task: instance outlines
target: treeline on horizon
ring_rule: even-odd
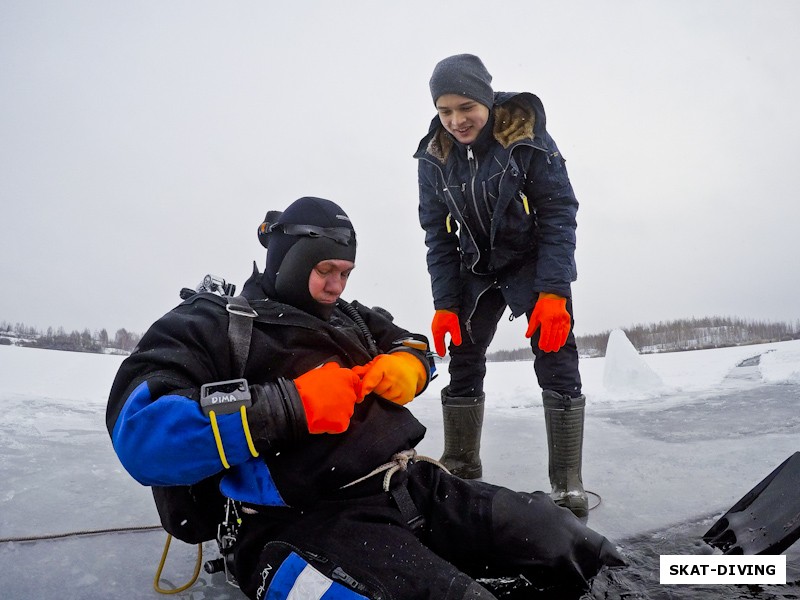
[[[800,319],[794,322],[773,322],[724,317],[707,317],[701,318],[682,319],[648,324],[639,324],[625,328],[621,328],[629,340],[639,353],[643,354],[717,348],[744,345],[749,345],[800,339]],[[605,356],[610,330],[596,334],[575,336],[580,356],[585,358]],[[487,353],[487,360],[496,362],[529,360],[533,359],[530,346],[513,350],[503,350]]]
[[[56,329],[49,327],[45,332],[41,332],[34,327],[27,326],[22,323],[11,324],[3,320],[0,324],[0,345],[13,345],[37,348],[81,352],[98,353],[113,352],[128,353],[132,351],[141,338],[140,334],[130,332],[123,328],[119,329],[112,338],[104,328],[93,333],[87,328],[81,332],[74,330],[68,333],[61,327]]]
[[[800,318],[793,323],[750,320],[728,317],[708,317],[675,320],[650,324],[639,324],[622,329],[634,347],[642,354],[718,348],[741,345],[748,345],[800,339]],[[121,328],[111,337],[105,328],[94,332],[89,330],[66,332],[62,326],[56,329],[50,327],[44,332],[20,323],[12,324],[0,320],[0,345],[13,345],[46,349],[96,353],[130,353],[139,342],[141,335]],[[605,356],[610,330],[595,334],[577,336],[576,341],[580,355],[585,358]],[[526,346],[512,350],[500,350],[487,353],[487,360],[495,362],[533,360],[530,348]]]

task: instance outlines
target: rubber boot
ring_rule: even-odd
[[[447,387],[441,393],[442,400],[444,431],[444,453],[440,459],[441,463],[453,474],[464,479],[476,479],[482,477],[482,466],[480,458],[480,441],[484,412],[485,393],[474,397],[452,397],[447,395]]]
[[[543,390],[543,399],[549,456],[549,476],[552,488],[551,497],[558,505],[568,508],[579,518],[586,520],[588,516],[588,498],[583,486],[581,472],[585,402],[584,394],[574,398],[549,390]]]

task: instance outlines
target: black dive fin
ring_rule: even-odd
[[[741,499],[704,534],[703,541],[727,554],[780,554],[800,538],[800,452],[795,452]]]

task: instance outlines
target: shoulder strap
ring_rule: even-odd
[[[231,377],[236,378],[244,377],[244,372],[248,358],[253,324],[253,320],[257,315],[256,311],[250,306],[246,298],[239,296],[226,297],[227,301],[226,309],[229,314],[229,320],[228,333],[231,357],[231,362],[234,371]]]

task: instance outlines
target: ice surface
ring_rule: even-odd
[[[766,345],[640,356],[622,343],[609,344],[609,355],[580,362],[587,402],[583,482],[603,499],[590,514],[589,525],[624,545],[626,539],[679,523],[707,521],[708,525],[789,455],[800,449],[800,340]],[[149,490],[137,484],[120,468],[103,424],[107,394],[122,357],[0,346],[0,532],[0,539],[158,524]],[[0,544],[0,594],[7,599],[49,598],[69,599],[158,598],[151,585],[165,537],[159,530]],[[523,490],[547,489],[547,456],[541,396],[531,362],[489,363],[486,382],[487,404],[482,452],[485,480]],[[409,406],[429,429],[418,451],[438,459],[443,444],[439,394],[448,379],[446,362],[427,390]],[[174,541],[164,577],[177,586],[190,578],[194,565],[194,548]],[[177,598],[242,598],[221,576],[202,573],[197,584]],[[736,367],[753,356],[761,357],[753,367]]]

